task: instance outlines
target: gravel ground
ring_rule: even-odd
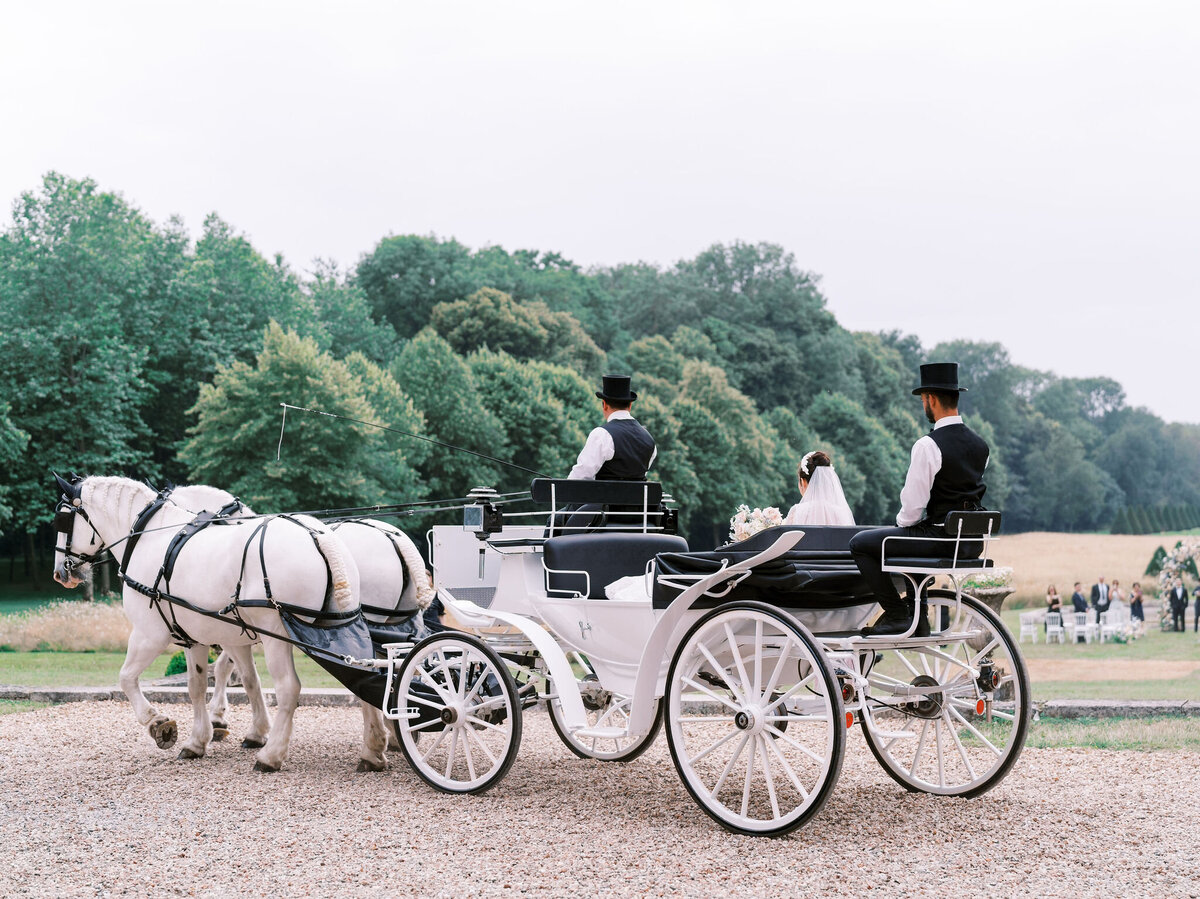
[[[483,797],[445,796],[426,787],[396,753],[389,772],[355,774],[361,718],[355,709],[299,708],[290,759],[280,774],[252,773],[253,753],[233,739],[250,725],[246,707],[231,707],[233,734],[201,760],[185,762],[156,749],[123,702],[66,705],[0,717],[0,847],[0,896],[200,895],[205,896],[567,895],[580,896],[680,895],[999,896],[1200,896],[1195,836],[1200,830],[1200,778],[1195,777],[1196,756],[1184,753],[1121,753],[1093,750],[1026,750],[1007,780],[978,800],[944,799],[904,792],[876,765],[856,732],[833,800],[808,826],[781,840],[727,834],[694,805],[674,771],[663,735],[642,758],[626,766],[577,760],[558,742],[544,713],[528,713],[520,755],[508,776]]]

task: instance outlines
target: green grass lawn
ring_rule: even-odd
[[[84,653],[51,652],[0,652],[0,684],[34,687],[116,686],[125,653],[104,652]],[[308,658],[297,652],[295,656],[296,668],[302,684],[308,687],[334,687],[339,685],[335,679]],[[163,677],[172,653],[160,655],[141,677],[144,686]],[[274,686],[261,654],[256,652],[256,665],[265,686]]]

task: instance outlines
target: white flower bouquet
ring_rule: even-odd
[[[735,542],[742,541],[768,528],[782,525],[784,518],[780,510],[774,507],[750,509],[746,504],[738,505],[735,515],[730,520],[730,539]]]

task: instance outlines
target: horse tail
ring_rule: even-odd
[[[346,611],[358,606],[358,600],[355,596],[346,562],[344,545],[332,532],[322,528],[314,531],[314,538],[329,568],[333,606],[335,611]]]
[[[424,610],[431,604],[435,592],[429,580],[424,562],[416,546],[408,535],[398,529],[393,533],[389,534],[400,556],[408,575],[409,580],[416,585],[416,602],[419,609]]]

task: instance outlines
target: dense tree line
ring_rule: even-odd
[[[957,359],[968,387],[963,412],[993,446],[987,502],[1005,511],[1009,530],[1107,528],[1115,519],[1150,520],[1141,511],[1200,506],[1200,427],[1168,423],[1126,402],[1120,385],[1107,378],[1069,379],[1015,366],[999,344],[958,341],[926,349],[914,334],[849,332],[829,312],[817,278],[774,244],[718,245],[666,269],[643,263],[585,270],[554,252],[468,248],[455,241],[412,235],[386,237],[347,271],[323,262],[301,277],[280,258],[266,259],[220,217],[210,215],[194,241],[178,220],[155,224],[119,195],[54,173],[13,204],[11,221],[0,234],[0,465],[0,527],[30,555],[44,540],[53,496],[51,468],[220,485],[263,510],[331,507],[457,496],[478,483],[515,491],[527,487],[528,473],[394,433],[421,435],[554,476],[564,476],[600,412],[592,392],[603,371],[631,371],[642,399],[635,410],[660,443],[655,474],[679,500],[686,527],[700,543],[718,540],[737,504],[786,506],[796,500],[795,469],[801,454],[816,447],[831,452],[859,521],[884,522],[894,515],[911,444],[925,427],[910,391],[923,360]],[[394,431],[292,413],[279,455],[281,403],[324,409]]]

